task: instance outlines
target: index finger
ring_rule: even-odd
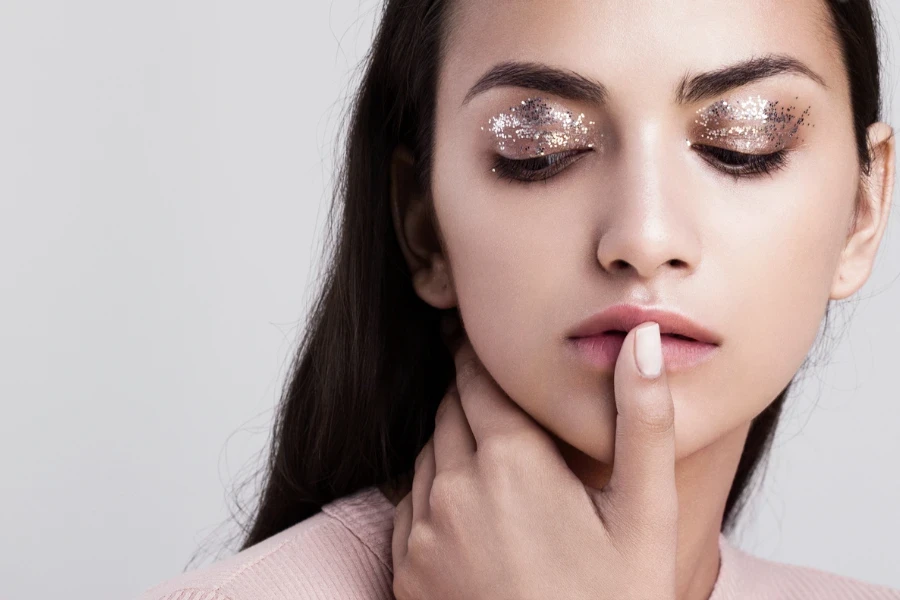
[[[678,506],[675,473],[674,407],[663,362],[659,326],[655,323],[649,324],[644,323],[628,331],[615,366],[614,382],[617,411],[613,471],[608,483],[599,493],[606,505],[613,504],[615,514],[625,516],[626,523],[617,523],[611,519],[609,527],[621,529],[620,535],[644,530],[647,525],[658,525],[675,536]],[[654,363],[655,373],[644,375],[641,368],[644,362]]]

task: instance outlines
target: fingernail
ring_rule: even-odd
[[[640,328],[636,332],[635,347],[635,359],[639,370],[644,377],[652,379],[657,377],[661,374],[663,360],[662,353],[660,331],[658,323],[654,323],[651,325],[646,325]]]

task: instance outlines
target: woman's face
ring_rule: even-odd
[[[555,436],[598,461],[612,461],[616,412],[611,369],[593,367],[574,354],[569,334],[585,318],[613,304],[628,303],[667,308],[685,314],[719,334],[722,342],[711,361],[668,375],[676,410],[676,453],[682,458],[750,422],[790,382],[813,344],[829,299],[847,296],[864,283],[867,271],[850,283],[838,276],[860,179],[846,76],[827,26],[828,10],[823,0],[697,0],[676,2],[659,0],[453,0],[459,4],[441,67],[437,95],[432,197],[461,316],[474,349],[496,381],[519,406]],[[776,53],[795,59],[814,73],[783,72],[735,87],[688,83],[694,76]],[[573,88],[557,77],[555,92],[530,74],[470,93],[470,89],[497,64],[537,63],[593,81]],[[706,153],[708,148],[755,154],[783,153],[783,165],[755,175],[730,175],[728,161],[743,159]],[[528,182],[509,178],[547,175],[551,177]]]

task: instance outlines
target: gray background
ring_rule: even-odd
[[[5,0],[0,3],[0,363],[0,486],[0,598],[127,598],[179,572],[200,547],[194,568],[224,554],[222,544],[236,530],[228,521],[236,485],[250,474],[266,445],[271,414],[311,296],[332,176],[334,144],[356,63],[371,42],[376,1],[162,0],[135,3],[112,0]],[[813,371],[783,421],[766,483],[738,537],[739,545],[761,556],[900,587],[900,468],[900,401],[895,344],[900,337],[900,255],[895,207],[873,276],[855,298],[857,310],[836,314],[833,360]],[[880,3],[889,45],[885,58],[885,120],[900,124],[893,100],[897,77],[898,8]],[[252,484],[239,495],[249,502]]]

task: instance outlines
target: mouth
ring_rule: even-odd
[[[650,307],[632,304],[616,304],[592,315],[568,333],[567,346],[574,351],[578,358],[593,368],[605,371],[613,370],[627,333],[642,323],[653,321],[659,324],[664,366],[667,373],[682,371],[697,366],[713,357],[719,351],[723,337],[713,330],[681,312],[660,307]]]
[[[661,334],[669,336],[673,339],[718,345],[722,342],[721,336],[701,323],[694,320],[684,313],[659,307],[654,308],[631,304],[617,304],[609,307],[591,316],[583,321],[568,334],[570,338],[577,338],[601,335],[610,335],[623,334],[641,324],[652,320],[659,324]]]
[[[607,330],[599,334],[570,338],[568,346],[573,350],[578,360],[587,364],[590,368],[606,372],[613,371],[619,356],[627,332],[620,330]],[[661,339],[664,367],[667,373],[676,373],[689,370],[711,359],[719,351],[719,346],[713,343],[703,342],[682,334],[670,333],[662,333]]]

